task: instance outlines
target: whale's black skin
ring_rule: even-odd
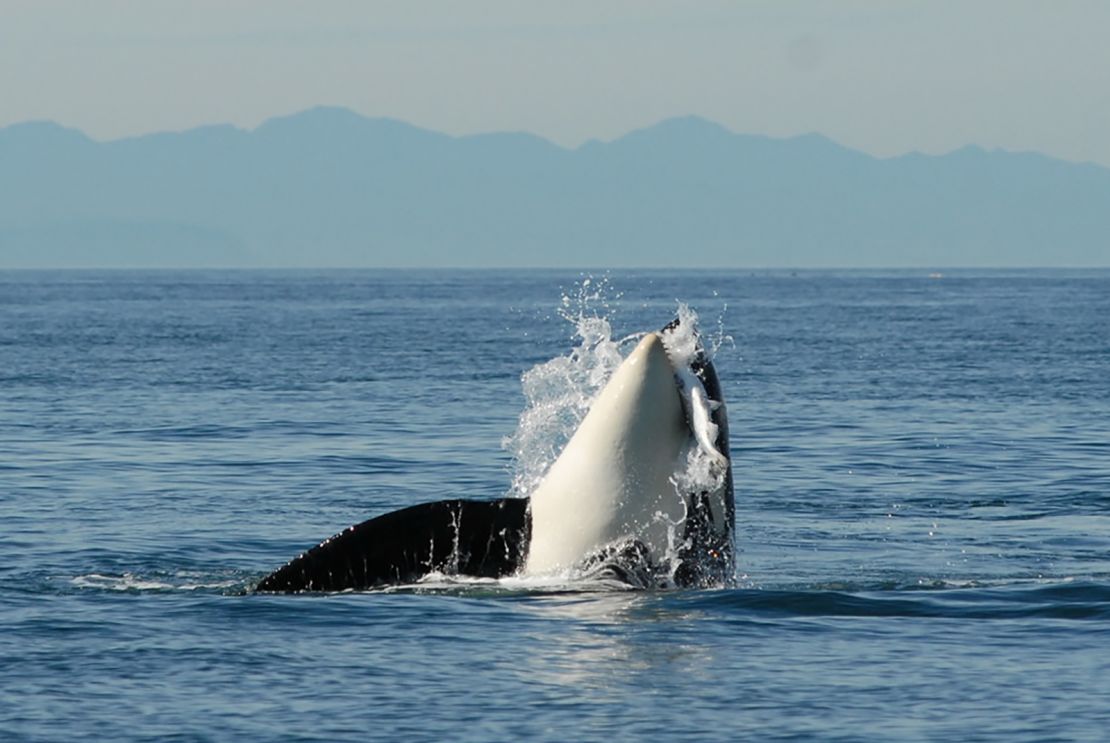
[[[336,591],[412,583],[431,572],[497,578],[512,574],[523,563],[532,528],[525,498],[503,498],[487,501],[457,499],[422,504],[385,514],[351,527],[304,553],[262,580],[255,590],[266,592]]]
[[[361,590],[412,583],[433,572],[491,578],[510,576],[524,566],[531,537],[531,520],[528,498],[505,498],[487,501],[456,499],[421,504],[372,518],[333,536],[262,579],[255,590],[261,592],[285,592]],[[680,587],[700,587],[732,583],[734,570],[733,530],[735,506],[731,465],[724,486],[724,525],[717,526],[709,492],[688,493],[688,514],[677,566],[669,580]],[[627,545],[605,547],[584,560],[584,565],[610,569],[605,573],[639,588],[655,582],[650,576],[659,575],[655,567],[648,564],[645,549],[634,540]],[[720,383],[713,364],[700,346],[691,370],[700,378],[709,399],[721,403],[710,415],[718,430],[716,449],[730,458],[728,423]],[[677,319],[662,330],[671,330],[679,324]]]

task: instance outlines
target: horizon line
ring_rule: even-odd
[[[694,273],[707,271],[736,273],[747,272],[873,272],[878,271],[901,272],[928,272],[928,278],[941,279],[947,273],[983,271],[1016,272],[1110,271],[1110,262],[1098,265],[1047,265],[1025,266],[985,265],[959,266],[929,265],[899,266],[739,266],[613,266],[609,267],[503,266],[251,266],[8,266],[0,265],[0,272],[176,272],[241,272],[264,271],[296,272],[300,271],[413,272],[522,272],[535,271],[547,273],[577,272],[584,275],[604,274],[624,271]]]

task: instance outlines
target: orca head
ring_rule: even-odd
[[[715,368],[696,336],[684,336],[697,346],[680,349],[678,320],[659,331],[646,334],[596,397],[581,424],[531,496],[532,532],[524,572],[532,575],[581,570],[591,575],[599,565],[604,569],[613,555],[634,554],[638,565],[650,565],[658,582],[685,586],[727,584],[733,580],[733,534],[734,502],[726,410]],[[705,470],[696,478],[685,472],[698,457]],[[628,573],[628,567],[611,566],[617,575]],[[635,542],[634,550],[620,547]]]

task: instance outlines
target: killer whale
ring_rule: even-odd
[[[591,404],[590,410],[530,498],[510,497],[489,500],[453,499],[424,503],[372,518],[334,535],[262,578],[255,592],[282,592],[362,590],[415,582],[432,572],[499,579],[513,574],[544,575],[575,569],[612,578],[632,586],[675,585],[683,588],[731,583],[734,570],[734,498],[727,413],[717,372],[699,339],[688,363],[674,363],[668,354],[663,338],[680,327],[677,318],[658,332],[647,333]],[[714,485],[680,493],[672,475],[691,446],[700,446],[720,470]]]

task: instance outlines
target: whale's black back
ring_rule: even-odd
[[[302,554],[262,580],[255,590],[267,592],[332,591],[367,589],[379,586],[412,583],[431,572],[495,578],[513,574],[525,559],[531,531],[528,501],[522,498],[503,498],[489,501],[455,499],[422,504],[382,515],[351,527]]]

